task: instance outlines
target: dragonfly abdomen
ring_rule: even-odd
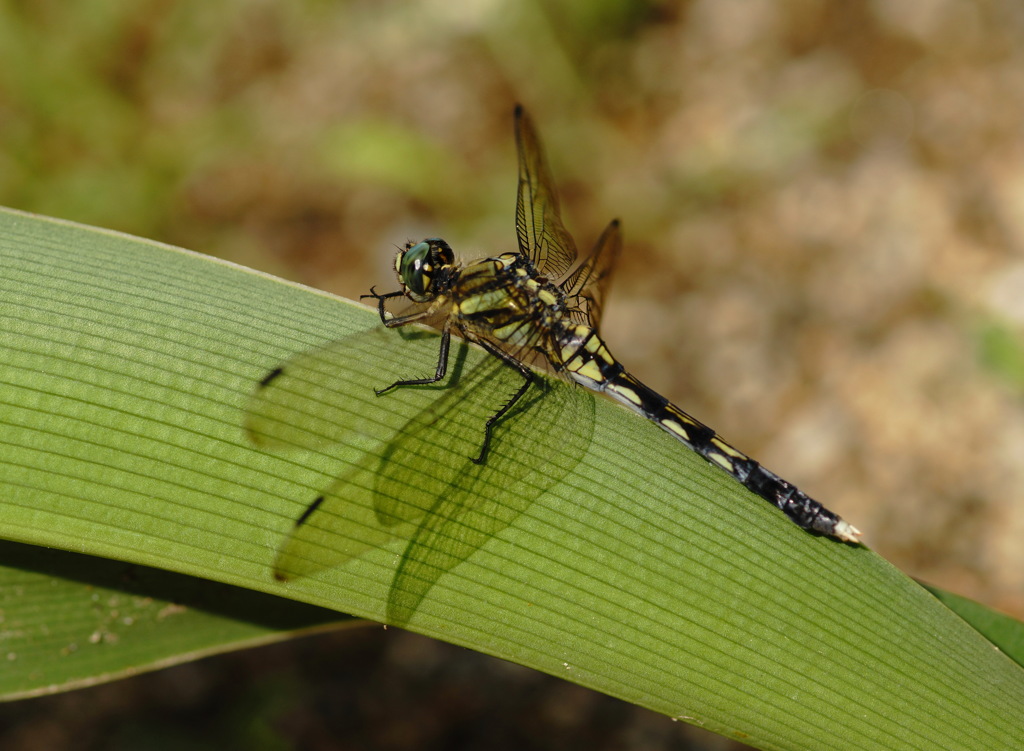
[[[615,360],[594,329],[577,325],[566,331],[560,351],[562,366],[573,379],[591,389],[605,393],[652,421],[686,446],[731,475],[744,486],[780,509],[800,527],[851,542],[858,542],[859,531],[827,508],[718,437],[714,430],[695,419],[631,375]]]

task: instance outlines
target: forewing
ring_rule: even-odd
[[[298,517],[278,553],[273,569],[279,580],[307,575],[343,562],[398,535],[408,538],[416,528],[395,517],[382,523],[375,489],[381,469],[379,465],[388,442],[417,422],[438,411],[437,402],[452,393],[448,379],[436,385],[394,389],[378,397],[373,390],[386,387],[401,377],[429,376],[436,368],[439,339],[436,334],[413,328],[395,331],[380,326],[290,358],[258,385],[247,408],[246,429],[251,439],[261,447],[316,449],[331,443],[342,443],[339,453],[348,466],[314,499]],[[456,356],[448,369],[453,382],[458,379],[463,358]],[[410,411],[419,413],[412,421],[407,418]]]
[[[466,347],[458,344],[452,352],[448,377],[442,386],[427,385],[400,387],[373,399],[385,407],[394,398],[413,398],[423,406],[414,416],[380,435],[376,450],[360,458],[316,497],[294,524],[275,561],[275,574],[280,580],[303,576],[340,564],[372,548],[379,547],[396,535],[408,540],[439,497],[474,466],[470,458],[479,452],[484,420],[488,417],[487,397],[501,401],[501,391],[478,387],[490,383],[506,383],[513,374],[495,358],[485,359],[463,376]],[[378,388],[396,380],[393,372]],[[430,337],[435,352],[439,340],[435,335]],[[418,372],[400,374],[415,377]]]
[[[379,325],[293,356],[263,376],[245,405],[244,428],[250,440],[261,448],[275,450],[319,450],[336,443],[339,463],[349,462],[340,480],[332,482],[310,506],[317,506],[315,512],[306,511],[293,526],[274,563],[275,574],[282,579],[307,574],[338,563],[384,543],[396,534],[408,539],[416,525],[382,527],[373,503],[377,464],[382,448],[407,422],[410,408],[437,399],[437,388],[421,390],[400,389],[386,397],[376,397],[372,388],[383,388],[402,376],[431,374],[436,367],[438,336],[415,327],[395,332]],[[404,409],[397,409],[396,401],[408,403]]]
[[[371,399],[353,399],[351,395],[352,384],[367,381],[387,385],[390,372],[382,353],[394,348],[395,340],[400,340],[399,334],[378,326],[293,356],[265,375],[251,395],[245,407],[244,427],[250,440],[259,447],[277,450],[290,448],[317,449],[329,444],[352,440],[354,436],[377,436],[399,427],[394,414]]]
[[[599,327],[610,278],[622,249],[620,222],[616,219],[611,222],[599,238],[594,249],[587,259],[567,278],[562,287],[569,302],[570,312],[578,322],[589,325],[595,329]]]
[[[562,223],[558,199],[540,141],[530,117],[520,105],[515,111],[515,130],[519,164],[519,178],[516,213],[516,226],[520,252],[530,258],[539,273],[553,280],[561,279],[573,265],[577,256],[577,250],[574,242]]]

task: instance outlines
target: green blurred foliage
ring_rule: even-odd
[[[1024,389],[1024,335],[1010,327],[993,322],[983,328],[979,337],[982,361],[996,373],[1017,389]]]

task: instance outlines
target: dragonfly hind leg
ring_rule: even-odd
[[[503,363],[517,372],[523,377],[523,382],[515,393],[499,410],[489,417],[484,426],[484,437],[478,457],[472,459],[474,463],[480,465],[484,463],[489,448],[493,426],[512,409],[517,402],[523,397],[535,379],[535,374],[529,367],[484,340],[478,342],[487,352],[500,359]]]

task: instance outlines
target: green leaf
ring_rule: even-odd
[[[1018,664],[1024,666],[1024,623],[967,598],[943,590],[925,583],[921,584],[933,594],[945,605],[955,612],[999,649]]]
[[[375,538],[345,561],[278,584],[271,568],[296,518],[322,490],[387,452],[392,434],[433,404],[438,394],[409,388],[377,398],[368,377],[355,371],[334,390],[354,410],[383,410],[386,424],[348,442],[274,452],[253,446],[242,427],[253,390],[270,369],[306,350],[375,326],[372,311],[198,255],[129,237],[10,212],[0,214],[0,531],[10,540],[154,567],[211,581],[196,588],[229,584],[386,621],[397,575],[404,567],[427,580],[402,614],[410,629],[513,660],[768,749],[1007,749],[1024,742],[1024,672],[929,593],[868,550],[809,535],[643,419],[602,399],[597,400],[592,441],[575,465],[523,507],[504,512],[491,496],[479,500],[472,525],[484,540],[460,537],[469,514],[438,525],[432,508],[397,533]],[[433,372],[437,351],[399,338],[381,345],[379,359],[403,375]],[[522,415],[521,429],[549,430],[548,407],[542,399]],[[432,427],[459,445],[467,426],[446,416]],[[323,543],[359,533],[325,525]],[[23,603],[16,593],[3,599],[7,622]],[[25,686],[31,682],[23,662],[13,661]],[[467,374],[484,355],[466,354]],[[490,514],[498,523],[478,526]]]
[[[96,684],[230,650],[270,643],[295,635],[362,623],[330,611],[283,598],[137,565],[0,540],[0,602],[3,669],[0,673],[0,700],[11,700]]]

